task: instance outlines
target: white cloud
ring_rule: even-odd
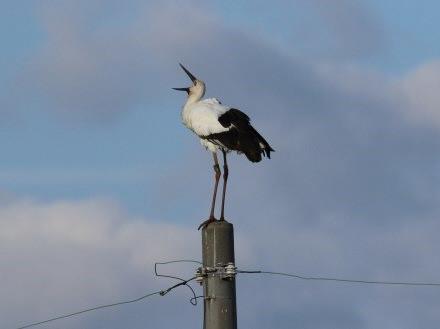
[[[0,289],[0,315],[3,327],[11,328],[95,306],[139,297],[147,293],[168,287],[177,281],[153,277],[153,262],[179,259],[200,259],[200,232],[196,230],[196,224],[189,228],[154,220],[130,216],[112,201],[95,199],[79,201],[70,200],[50,202],[41,202],[9,196],[0,201]],[[160,328],[190,325],[200,320],[200,308],[195,308],[187,302],[191,295],[187,289],[181,288],[166,296],[163,302],[160,296],[145,304],[116,308],[110,312],[97,312],[54,323],[52,328],[94,328],[97,321],[108,328],[121,328],[130,316],[129,325],[134,328],[143,328],[146,321]],[[194,275],[196,264],[178,264],[161,268],[160,272],[188,278]],[[237,258],[251,264],[251,252],[247,238],[243,236],[237,244]],[[172,315],[164,319],[165,309],[173,309]],[[131,311],[137,315],[130,317]],[[197,290],[198,285],[192,284]]]
[[[28,200],[13,200],[0,206],[0,288],[2,292],[0,299],[2,326],[10,327],[99,304],[140,296],[145,292],[157,290],[166,287],[170,282],[153,279],[152,266],[155,261],[182,258],[198,258],[199,232],[174,225],[138,218],[132,218],[112,202],[101,200],[79,201],[61,201],[50,203],[44,203]],[[181,303],[186,303],[186,294],[177,293],[185,299]],[[64,327],[64,323],[55,327]]]
[[[404,104],[404,110],[410,119],[420,122],[431,124],[439,128],[440,128],[440,60],[436,60],[423,64],[405,76],[400,83],[399,86],[401,88],[405,103]]]

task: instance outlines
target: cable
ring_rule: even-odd
[[[199,296],[195,296],[190,299],[190,303],[193,305],[197,305],[197,299],[201,298],[205,298],[205,296],[201,295]]]
[[[187,262],[202,264],[201,262],[194,260],[172,260],[174,261],[159,262],[155,262],[154,265],[154,271],[156,276],[158,277],[162,277],[176,279],[181,281],[185,281],[183,279],[175,276],[166,275],[162,274],[159,274],[157,270],[158,265],[165,265],[167,264]]]
[[[303,276],[295,274],[279,272],[266,271],[256,270],[254,271],[238,270],[237,273],[256,274],[266,274],[283,276],[295,278],[303,280],[328,281],[333,281],[347,283],[367,284],[390,285],[418,286],[435,286],[440,287],[440,283],[418,282],[404,282],[382,281],[361,280],[353,279],[336,278],[324,277],[317,277]]]
[[[188,283],[197,277],[193,277],[187,280],[178,277],[160,274],[157,271],[157,265],[164,265],[174,263],[188,262],[192,263],[203,264],[196,260],[189,260],[183,259],[181,260],[176,260],[164,262],[156,262],[154,266],[155,275],[159,277],[163,277],[175,279],[182,281],[166,289],[150,293],[138,298],[131,300],[108,304],[95,307],[64,315],[56,317],[46,320],[39,322],[33,323],[17,328],[18,329],[23,329],[39,325],[58,320],[97,310],[107,308],[113,307],[125,304],[134,303],[155,295],[159,294],[160,296],[164,296],[172,290],[180,286],[184,285],[188,287],[192,292],[193,296],[190,300],[191,305],[197,305],[197,299],[201,296],[196,296],[195,291]]]
[[[175,260],[163,262],[157,262],[154,264],[167,265],[165,264],[178,263],[196,263],[202,265],[203,265],[203,263],[199,261],[190,259],[178,259],[180,260]]]
[[[186,281],[185,280],[179,277],[161,274],[158,273],[157,269],[157,265],[164,265],[174,263],[188,262],[202,264],[201,262],[193,260],[172,260],[174,261],[160,262],[155,262],[154,266],[154,270],[156,277],[161,277],[174,279],[179,280],[182,282]],[[190,289],[194,297],[190,298],[190,303],[194,306],[198,305],[197,304],[197,299],[196,294],[192,286],[186,283],[181,283],[186,286]]]
[[[100,309],[117,306],[120,305],[124,304],[133,303],[149,297],[161,293],[161,291],[157,291],[152,293],[148,294],[136,299],[127,301],[104,305],[91,308],[76,312],[60,316],[39,322],[33,323],[17,328],[18,329],[22,329],[43,324],[57,320],[58,320],[70,317],[84,313],[94,311]]]
[[[185,285],[191,288],[192,291],[192,289],[187,283],[197,278],[196,277],[196,276],[193,277],[187,280],[183,280],[179,278],[183,282],[180,282],[170,287],[165,290],[160,291],[160,295],[163,296],[170,292],[172,290],[182,285]]]
[[[68,314],[56,317],[46,320],[39,322],[32,323],[24,326],[19,327],[16,329],[23,329],[35,326],[62,319],[78,315],[84,313],[93,311],[105,308],[113,307],[125,304],[134,303],[155,295],[164,296],[172,290],[182,285],[187,285],[187,283],[195,279],[197,277],[193,277],[187,280],[184,280],[164,290],[161,290],[147,294],[141,297],[131,300],[124,301],[95,307]]]

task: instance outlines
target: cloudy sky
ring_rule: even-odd
[[[88,307],[136,297],[168,286],[174,282],[153,277],[153,261],[187,258],[200,259],[200,236],[195,227],[208,216],[212,177],[211,157],[179,122],[183,95],[170,89],[188,84],[188,80],[176,63],[182,62],[207,84],[207,94],[246,112],[276,150],[272,160],[251,165],[243,156],[231,156],[227,218],[235,224],[237,263],[241,269],[262,269],[307,275],[343,277],[354,279],[439,282],[440,180],[440,83],[439,2],[433,0],[411,1],[354,0],[230,1],[120,1],[110,0],[0,1],[0,150],[0,327],[7,329]],[[440,288],[363,286],[297,281],[292,279],[242,275],[237,278],[239,328],[360,328],[421,329],[439,328]],[[201,328],[202,308],[190,306],[188,290],[180,289],[165,297],[155,297],[141,303],[96,312],[49,324],[44,328]],[[191,277],[193,265],[169,266],[169,272]]]

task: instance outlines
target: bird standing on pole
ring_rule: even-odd
[[[274,151],[265,139],[254,129],[250,123],[250,118],[244,113],[237,109],[222,105],[216,98],[202,99],[205,93],[206,88],[204,82],[198,79],[181,64],[180,66],[193,82],[193,86],[182,88],[173,88],[173,89],[187,92],[188,96],[182,111],[182,120],[184,125],[195,133],[200,139],[202,145],[213,154],[215,177],[215,182],[210,214],[209,218],[200,225],[199,229],[216,220],[214,213],[217,190],[221,173],[217,155],[218,149],[223,153],[224,167],[223,176],[224,180],[222,197],[221,214],[220,220],[225,220],[224,213],[225,195],[228,176],[227,153],[231,151],[236,151],[239,153],[244,153],[248,160],[252,162],[258,162],[262,160],[262,155],[270,158],[270,152]]]

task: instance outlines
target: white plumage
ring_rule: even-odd
[[[182,110],[182,121],[185,126],[194,132],[197,136],[207,136],[228,131],[231,128],[222,126],[218,120],[221,115],[227,112],[231,108],[221,105],[218,99],[212,98],[202,100],[193,102],[187,102]],[[201,137],[200,141],[203,146],[212,152],[216,152],[219,146]]]
[[[273,150],[264,138],[253,128],[247,115],[239,110],[222,105],[216,98],[202,99],[205,93],[205,83],[198,79],[187,70],[184,66],[180,64],[181,67],[191,79],[193,83],[192,87],[184,88],[172,88],[188,92],[188,97],[183,107],[181,114],[183,124],[192,131],[200,138],[201,144],[213,153],[215,176],[215,184],[210,216],[200,227],[206,225],[215,220],[214,215],[215,202],[218,183],[221,174],[217,156],[218,149],[222,152],[224,160],[224,180],[221,215],[220,220],[224,220],[224,205],[226,186],[228,175],[228,169],[226,155],[227,152],[234,150],[240,153],[244,153],[249,160],[253,162],[258,162],[262,160],[262,155],[270,158],[270,154]]]

